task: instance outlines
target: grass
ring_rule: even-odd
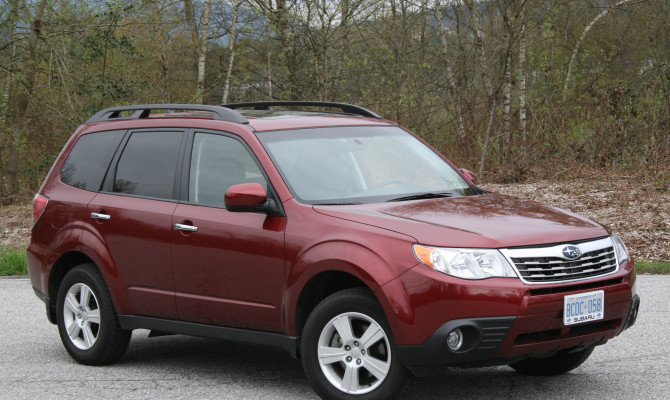
[[[25,248],[16,249],[0,247],[0,276],[4,276],[27,275],[27,271],[26,252]],[[670,275],[670,262],[653,262],[637,261],[635,262],[637,274]]]
[[[0,276],[27,275],[27,269],[26,252],[25,248],[13,249],[0,247]]]
[[[636,273],[641,274],[670,275],[670,262],[655,262],[635,261]]]

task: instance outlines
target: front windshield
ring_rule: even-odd
[[[371,203],[404,199],[415,195],[434,196],[458,196],[475,194],[473,190],[448,163],[428,147],[411,135],[397,127],[379,126],[348,126],[264,132],[257,134],[292,192],[297,199],[308,204],[330,204]]]

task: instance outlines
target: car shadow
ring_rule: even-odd
[[[143,374],[152,373],[167,379],[190,379],[206,381],[208,385],[229,382],[244,382],[251,387],[255,385],[268,386],[291,386],[291,392],[300,394],[300,398],[316,398],[304,375],[300,361],[292,358],[284,351],[270,347],[177,335],[164,336],[151,338],[147,337],[148,331],[135,331],[128,353],[114,366],[123,369],[135,369]],[[547,398],[552,393],[559,393],[566,398],[579,398],[579,387],[588,387],[593,391],[599,385],[597,376],[587,374],[579,369],[564,375],[553,377],[537,377],[522,375],[507,366],[468,369],[456,368],[440,368],[435,376],[409,378],[399,399],[496,399],[504,398],[527,399]]]

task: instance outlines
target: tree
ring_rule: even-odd
[[[223,91],[222,104],[227,103],[230,86],[230,82],[232,73],[235,54],[234,49],[237,31],[237,21],[238,13],[241,2],[240,0],[234,0],[233,11],[232,26],[229,39],[228,47],[229,59],[225,82]]]
[[[196,91],[196,101],[199,105],[204,103],[205,86],[204,88],[205,80],[205,74],[206,62],[207,48],[209,29],[209,19],[211,7],[211,0],[205,0],[203,14],[201,36],[200,35],[198,58],[198,73]]]
[[[445,28],[444,25],[444,19],[440,2],[440,0],[435,0],[435,10],[438,21],[439,30],[442,47],[443,61],[445,64],[446,77],[451,100],[454,101],[458,128],[457,133],[462,142],[465,142],[466,137],[465,134],[465,129],[460,104],[456,100],[457,89],[453,70],[450,64],[448,47]]]
[[[28,51],[20,61],[21,76],[18,77],[18,82],[14,87],[14,97],[15,108],[11,114],[9,153],[4,180],[4,197],[8,199],[17,192],[18,168],[20,157],[20,140],[26,129],[26,114],[32,98],[35,86],[38,64],[38,47],[42,34],[42,27],[46,0],[40,0],[34,12],[28,0],[24,0],[24,11],[31,23],[30,33],[27,41]]]
[[[564,80],[562,101],[565,101],[570,83],[572,73],[572,69],[577,55],[582,44],[586,36],[599,20],[605,17],[613,10],[619,7],[632,3],[632,0],[622,0],[607,7],[586,25],[581,35],[574,46],[570,60],[568,64],[567,71]],[[645,0],[638,0],[634,3],[639,3]]]

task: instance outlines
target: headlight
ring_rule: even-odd
[[[627,248],[623,242],[616,233],[612,233],[611,237],[614,244],[615,251],[619,262],[620,263],[631,259],[630,258]]]
[[[444,248],[432,247],[415,244],[413,248],[415,255],[421,262],[438,271],[457,277],[467,279],[483,279],[491,277],[516,277],[514,270],[505,258],[498,250],[492,249],[478,249]]]

